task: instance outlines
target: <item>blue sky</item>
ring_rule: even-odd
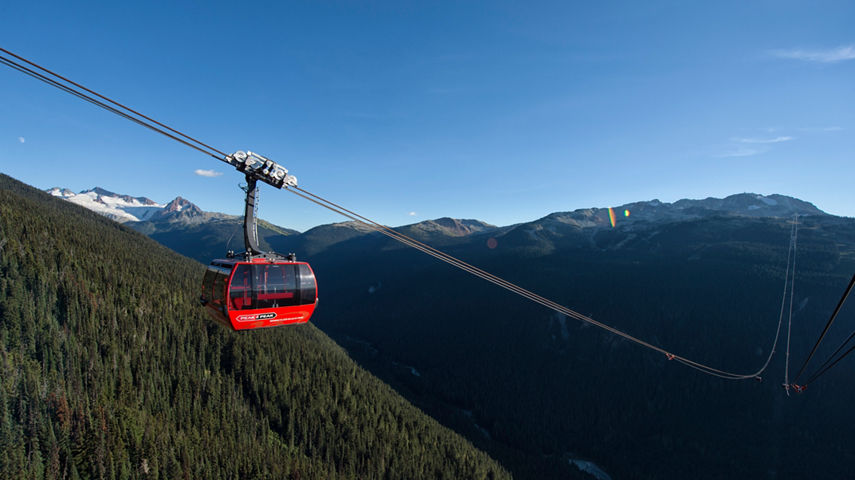
[[[849,2],[658,2],[408,2],[3,2],[0,6],[0,45],[226,151],[252,149],[284,164],[306,189],[384,223],[398,225],[445,216],[480,219],[500,226],[532,220],[553,212],[658,198],[663,201],[750,192],[792,194],[837,215],[855,216],[855,28],[855,6]],[[0,171],[40,188],[59,186],[78,191],[95,186],[165,202],[180,194],[207,210],[241,213],[240,175],[212,159],[5,67],[0,68]],[[342,219],[295,196],[266,187],[262,190],[261,217],[300,230]],[[221,176],[197,176],[196,170],[213,170]]]

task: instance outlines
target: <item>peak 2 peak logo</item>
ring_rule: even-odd
[[[237,317],[237,320],[242,322],[249,321],[264,320],[268,320],[276,318],[276,313],[271,312],[267,313],[263,313],[248,315],[242,315]]]

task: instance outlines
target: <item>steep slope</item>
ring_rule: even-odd
[[[196,293],[203,267],[118,224],[0,175],[0,478],[505,478],[509,475],[490,458],[410,405],[385,385],[355,365],[341,349],[311,325],[234,335],[204,318],[196,304]]]

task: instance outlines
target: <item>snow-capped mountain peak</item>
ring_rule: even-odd
[[[46,191],[47,193],[64,199],[106,216],[121,223],[147,220],[163,209],[165,206],[145,197],[134,197],[114,193],[97,187],[77,193],[64,188],[55,187]]]
[[[50,194],[64,199],[106,216],[120,223],[165,220],[171,222],[197,223],[213,217],[223,216],[223,214],[207,213],[188,200],[179,196],[165,205],[156,202],[146,197],[134,197],[127,195],[119,194],[97,187],[76,193],[64,188],[55,187],[45,191]]]
[[[201,209],[190,201],[179,196],[167,204],[163,209],[164,213],[169,212],[185,212],[202,213]]]
[[[179,196],[170,202],[156,214],[156,217],[167,220],[171,222],[188,222],[195,223],[209,218],[212,214],[207,214],[190,201]]]
[[[50,195],[64,198],[71,197],[77,195],[72,191],[68,189],[64,188],[55,187],[48,190],[47,191]]]
[[[158,204],[152,200],[146,197],[133,197],[126,195],[118,194],[98,187],[81,192],[81,194],[93,194],[100,197],[107,198],[117,198],[130,205],[138,206],[157,206]]]

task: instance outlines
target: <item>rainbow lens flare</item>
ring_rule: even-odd
[[[616,223],[616,218],[614,210],[612,207],[609,207],[608,210],[610,222],[612,227],[615,227]]]

